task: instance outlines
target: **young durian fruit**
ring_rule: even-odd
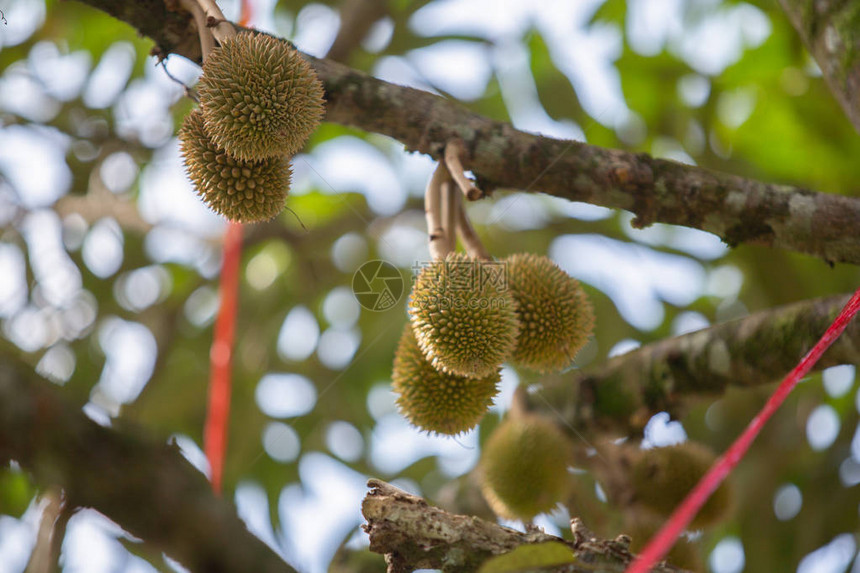
[[[324,114],[323,87],[312,68],[295,49],[285,42],[264,34],[241,33],[226,40],[206,58],[198,87],[198,93],[206,124],[206,130],[216,145],[238,160],[251,161],[294,154],[302,148],[310,135],[316,130]]]
[[[507,266],[507,283],[515,301],[520,325],[520,332],[511,360],[515,363],[542,373],[562,370],[569,365],[579,351],[584,346],[593,330],[594,322],[593,308],[579,282],[568,275],[547,257],[524,253],[510,256],[504,260]]]
[[[215,145],[205,132],[203,114],[198,110],[193,110],[187,115],[179,132],[180,148],[185,164],[187,173],[201,199],[214,211],[232,220],[247,223],[269,220],[279,214],[283,210],[290,183],[291,171],[288,159],[281,157],[248,162],[233,158]]]
[[[411,327],[407,323],[395,354],[392,376],[393,388],[398,396],[396,402],[400,411],[409,422],[423,430],[440,434],[454,435],[473,429],[486,413],[498,391],[499,369],[481,378],[468,378],[438,371],[427,360],[419,348]]]
[[[490,507],[502,518],[529,521],[537,515],[552,510],[555,505],[566,500],[570,491],[571,483],[567,468],[569,456],[569,440],[552,422],[534,414],[525,413],[517,415],[512,413],[493,432],[485,445],[479,464],[479,468],[482,491]]]
[[[634,502],[661,517],[668,517],[704,475],[716,459],[715,454],[705,446],[698,443],[688,441],[677,445],[640,450],[632,462],[629,473]],[[733,496],[729,482],[724,481],[710,497],[690,524],[693,529],[703,528],[713,524],[724,518],[730,512]]]
[[[461,253],[451,253],[444,259],[422,269],[415,282],[409,306],[409,314],[417,342],[423,353],[436,369],[462,376],[481,378],[493,374],[510,355],[514,347],[519,329],[513,298],[508,290],[500,290],[494,282],[486,279],[483,262]]]

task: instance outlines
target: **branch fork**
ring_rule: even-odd
[[[466,213],[461,194],[471,201],[485,196],[465,175],[462,159],[465,155],[465,147],[460,139],[450,140],[446,146],[443,159],[439,162],[428,184],[425,195],[425,212],[430,240],[429,246],[431,257],[434,261],[442,260],[456,248],[457,235],[461,239],[469,255],[481,260],[490,260],[491,256],[476,233]]]
[[[202,55],[204,63],[216,45],[216,40],[218,45],[228,38],[235,36],[237,32],[234,26],[226,19],[214,0],[179,0],[179,5],[192,15],[199,34]]]

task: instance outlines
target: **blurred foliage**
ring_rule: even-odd
[[[163,214],[154,216],[140,192],[145,178],[166,167],[153,161],[175,151],[169,132],[158,136],[128,126],[129,106],[143,104],[133,93],[143,85],[161,85],[145,97],[160,97],[166,124],[176,127],[192,105],[148,55],[151,44],[129,27],[77,2],[47,1],[45,18],[27,37],[0,50],[0,123],[7,134],[17,127],[60,139],[70,185],[45,205],[25,200],[8,163],[0,161],[0,246],[23,254],[26,299],[0,307],[4,336],[17,344],[21,358],[64,385],[70,397],[120,419],[139,423],[160,437],[184,436],[201,446],[219,252],[218,224],[181,226]],[[265,491],[273,529],[291,535],[278,504],[287,491],[311,491],[315,477],[303,474],[300,461],[319,451],[362,475],[397,480],[434,500],[453,479],[435,455],[421,455],[400,471],[384,471],[373,455],[392,405],[385,396],[394,348],[406,318],[403,300],[386,313],[362,310],[354,325],[333,325],[323,306],[334,289],[348,289],[359,263],[386,257],[423,230],[422,183],[400,182],[404,205],[398,214],[379,213],[356,188],[334,195],[322,172],[304,188],[275,222],[246,230],[225,484],[228,491],[254,483]],[[415,50],[457,38],[492,50],[511,42],[523,50],[542,112],[558,124],[579,126],[590,143],[690,161],[707,168],[834,193],[858,195],[860,142],[776,3],[704,2],[689,0],[679,6],[682,25],[652,52],[637,51],[630,39],[631,17],[627,2],[606,0],[581,25],[581,32],[608,31],[618,36],[618,50],[608,63],[618,79],[629,114],[609,126],[586,102],[581,81],[568,75],[541,21],[523,23],[518,37],[490,38],[478,31],[425,35],[418,30],[428,8],[444,9],[447,1],[390,2],[390,36],[381,49],[356,48],[350,64],[372,74],[383,60],[399,62],[427,85],[432,85],[412,58]],[[700,268],[707,284],[734,273],[743,278],[737,288],[704,288],[687,304],[674,304],[658,296],[663,318],[654,328],[637,328],[625,320],[612,293],[597,284],[585,284],[598,316],[595,338],[578,365],[601,361],[621,341],[651,342],[675,334],[685,317],[713,323],[793,301],[854,290],[857,270],[786,252],[746,246],[705,256],[687,243],[689,236],[665,227],[636,232],[623,212],[581,217],[547,198],[509,195],[472,207],[479,232],[497,257],[520,251],[548,253],[557,237],[601,235],[624,248],[667,254]],[[704,533],[701,544],[705,556],[728,534],[743,541],[748,571],[793,571],[804,556],[841,534],[858,532],[859,489],[857,381],[839,393],[825,392],[818,374],[800,387],[768,426],[734,476],[739,499],[732,519]],[[112,102],[96,107],[86,104],[81,88],[69,96],[52,95],[40,57],[52,45],[60,58],[82,53],[88,62],[85,82],[107,52],[120,41],[133,47],[131,73]],[[257,385],[266,373],[293,373],[311,380],[318,396],[310,413],[279,419],[298,434],[301,452],[282,462],[266,453],[261,441],[274,418],[261,411]],[[112,401],[99,381],[110,373],[106,327],[115,318],[143,325],[155,340],[158,355],[141,391],[126,404]],[[757,13],[769,26],[764,39],[740,46],[737,57],[715,73],[695,68],[682,47],[700,25],[740,8]],[[689,436],[722,451],[764,402],[770,386],[728,393],[693,405],[683,422]],[[296,360],[278,341],[289,312],[307,308],[323,331],[360,339],[354,357],[344,366],[329,366],[318,351]],[[571,505],[599,535],[614,536],[624,530],[624,518],[600,500],[591,475],[584,474]],[[315,28],[311,14],[331,14],[339,2],[280,1],[273,7],[274,32],[293,37]],[[392,166],[402,165],[402,146],[374,135],[327,123],[313,136],[306,153],[353,138],[373,148]],[[480,97],[460,104],[495,119],[518,121],[496,62]],[[101,221],[111,224],[121,247],[121,263],[109,273],[98,272],[82,247]],[[23,473],[0,469],[0,513],[19,517],[35,494]],[[839,434],[830,446],[814,450],[806,440],[809,414],[823,404],[838,414]],[[137,166],[126,189],[106,190],[105,163],[121,151]],[[45,254],[26,225],[45,212],[56,218],[40,233],[62,233],[62,254]],[[781,521],[774,513],[774,492],[793,483],[803,495],[799,514]],[[41,112],[32,117],[10,104],[21,75],[43,99]],[[346,455],[328,438],[336,422],[348,422],[361,437],[357,455]],[[334,565],[337,570],[379,570],[378,558],[341,549]],[[58,278],[44,269],[58,261],[74,266],[66,297],[45,296]],[[147,304],[129,304],[129,277],[144,268],[163,278],[142,284]],[[157,235],[177,231],[168,242],[186,242],[185,255],[154,256]],[[27,9],[40,10],[40,0],[15,0],[5,13],[11,24]],[[536,214],[535,222],[517,225],[521,211],[499,214],[511,199]],[[500,418],[493,412],[480,427],[481,444]],[[20,330],[38,327],[40,334],[31,345]],[[327,550],[326,561],[350,534],[345,533]],[[538,382],[532,373],[520,372],[521,382]],[[145,555],[158,568],[165,567],[159,556]],[[408,282],[412,263],[399,263]],[[360,497],[350,500],[357,516]],[[564,531],[564,515],[554,521]]]

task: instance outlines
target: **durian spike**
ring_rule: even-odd
[[[465,210],[465,205],[459,193],[455,193],[454,200],[456,203],[456,230],[465,247],[467,252],[473,257],[480,260],[491,260],[492,258],[489,252],[484,245],[477,234],[470,221]]]
[[[593,330],[594,320],[593,310],[580,283],[565,272],[549,258],[528,253],[512,255],[504,259],[507,275],[507,287],[516,302],[517,312],[521,327],[519,339],[511,359],[513,363],[541,373],[557,372],[569,367],[576,355],[586,344]]]
[[[234,221],[247,223],[270,220],[283,210],[290,184],[291,170],[288,158],[280,157],[253,162],[246,162],[232,157],[215,145],[205,132],[203,114],[198,108],[187,115],[179,132],[180,148],[188,175],[202,200],[214,211]]]
[[[473,201],[481,198],[485,195],[476,185],[465,176],[465,171],[462,161],[466,154],[465,147],[461,139],[451,139],[446,145],[444,155],[444,160],[451,175],[467,199]]]
[[[485,264],[461,253],[451,253],[442,261],[436,262],[421,269],[414,283],[409,305],[410,319],[421,350],[436,368],[462,376],[481,377],[495,370],[510,357],[520,331],[512,294],[502,286],[498,273],[490,274],[490,268],[483,268]]]
[[[197,28],[201,46],[202,59],[204,62],[215,47],[215,39],[210,28],[207,25],[207,20],[204,11],[196,0],[180,0],[180,5],[186,10],[192,14]]]
[[[245,161],[253,161],[293,155],[301,149],[318,126],[325,112],[324,90],[322,84],[310,64],[289,44],[267,35],[244,32],[222,41],[220,47],[203,63],[203,71],[197,88],[208,134],[216,145],[235,158]]]
[[[425,213],[429,238],[429,248],[432,261],[442,261],[453,249],[453,245],[449,244],[442,210],[443,184],[450,180],[450,176],[443,162],[439,162],[428,183],[425,194]]]
[[[417,343],[411,325],[407,323],[397,348],[392,373],[392,385],[397,397],[398,408],[411,424],[427,432],[448,435],[456,435],[473,429],[485,415],[498,392],[501,371],[497,368],[481,378],[468,378],[439,371],[427,360]]]

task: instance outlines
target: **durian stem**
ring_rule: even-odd
[[[520,420],[526,416],[528,412],[528,399],[526,387],[520,384],[515,390],[512,396],[508,411],[508,416],[512,419],[516,419]]]
[[[459,197],[459,192],[455,187],[453,181],[448,177],[442,183],[441,191],[442,201],[442,218],[444,238],[444,247],[446,254],[455,250],[457,238],[456,229],[456,222],[458,214],[457,200]]]
[[[233,25],[226,19],[215,1],[216,0],[196,0],[206,17],[207,29],[211,29],[211,33],[220,44],[226,39],[235,36],[237,32]]]
[[[431,257],[435,262],[444,259],[452,249],[447,240],[446,230],[444,224],[442,208],[443,192],[447,185],[443,185],[451,179],[444,164],[440,162],[432,175],[427,187],[425,195],[425,213],[429,237],[429,248]]]
[[[197,28],[200,40],[202,57],[204,62],[215,47],[215,39],[211,31],[206,24],[206,17],[204,11],[198,3],[194,0],[180,0],[180,5],[186,10],[192,14]]]
[[[462,161],[466,154],[465,147],[461,139],[454,139],[447,142],[444,155],[444,160],[452,177],[468,200],[472,201],[480,199],[484,196],[483,192],[470,180],[465,175],[465,171]]]
[[[456,229],[469,255],[481,260],[492,260],[491,256],[474,229],[467,215],[462,198],[459,193],[454,193],[454,200],[456,203]]]

